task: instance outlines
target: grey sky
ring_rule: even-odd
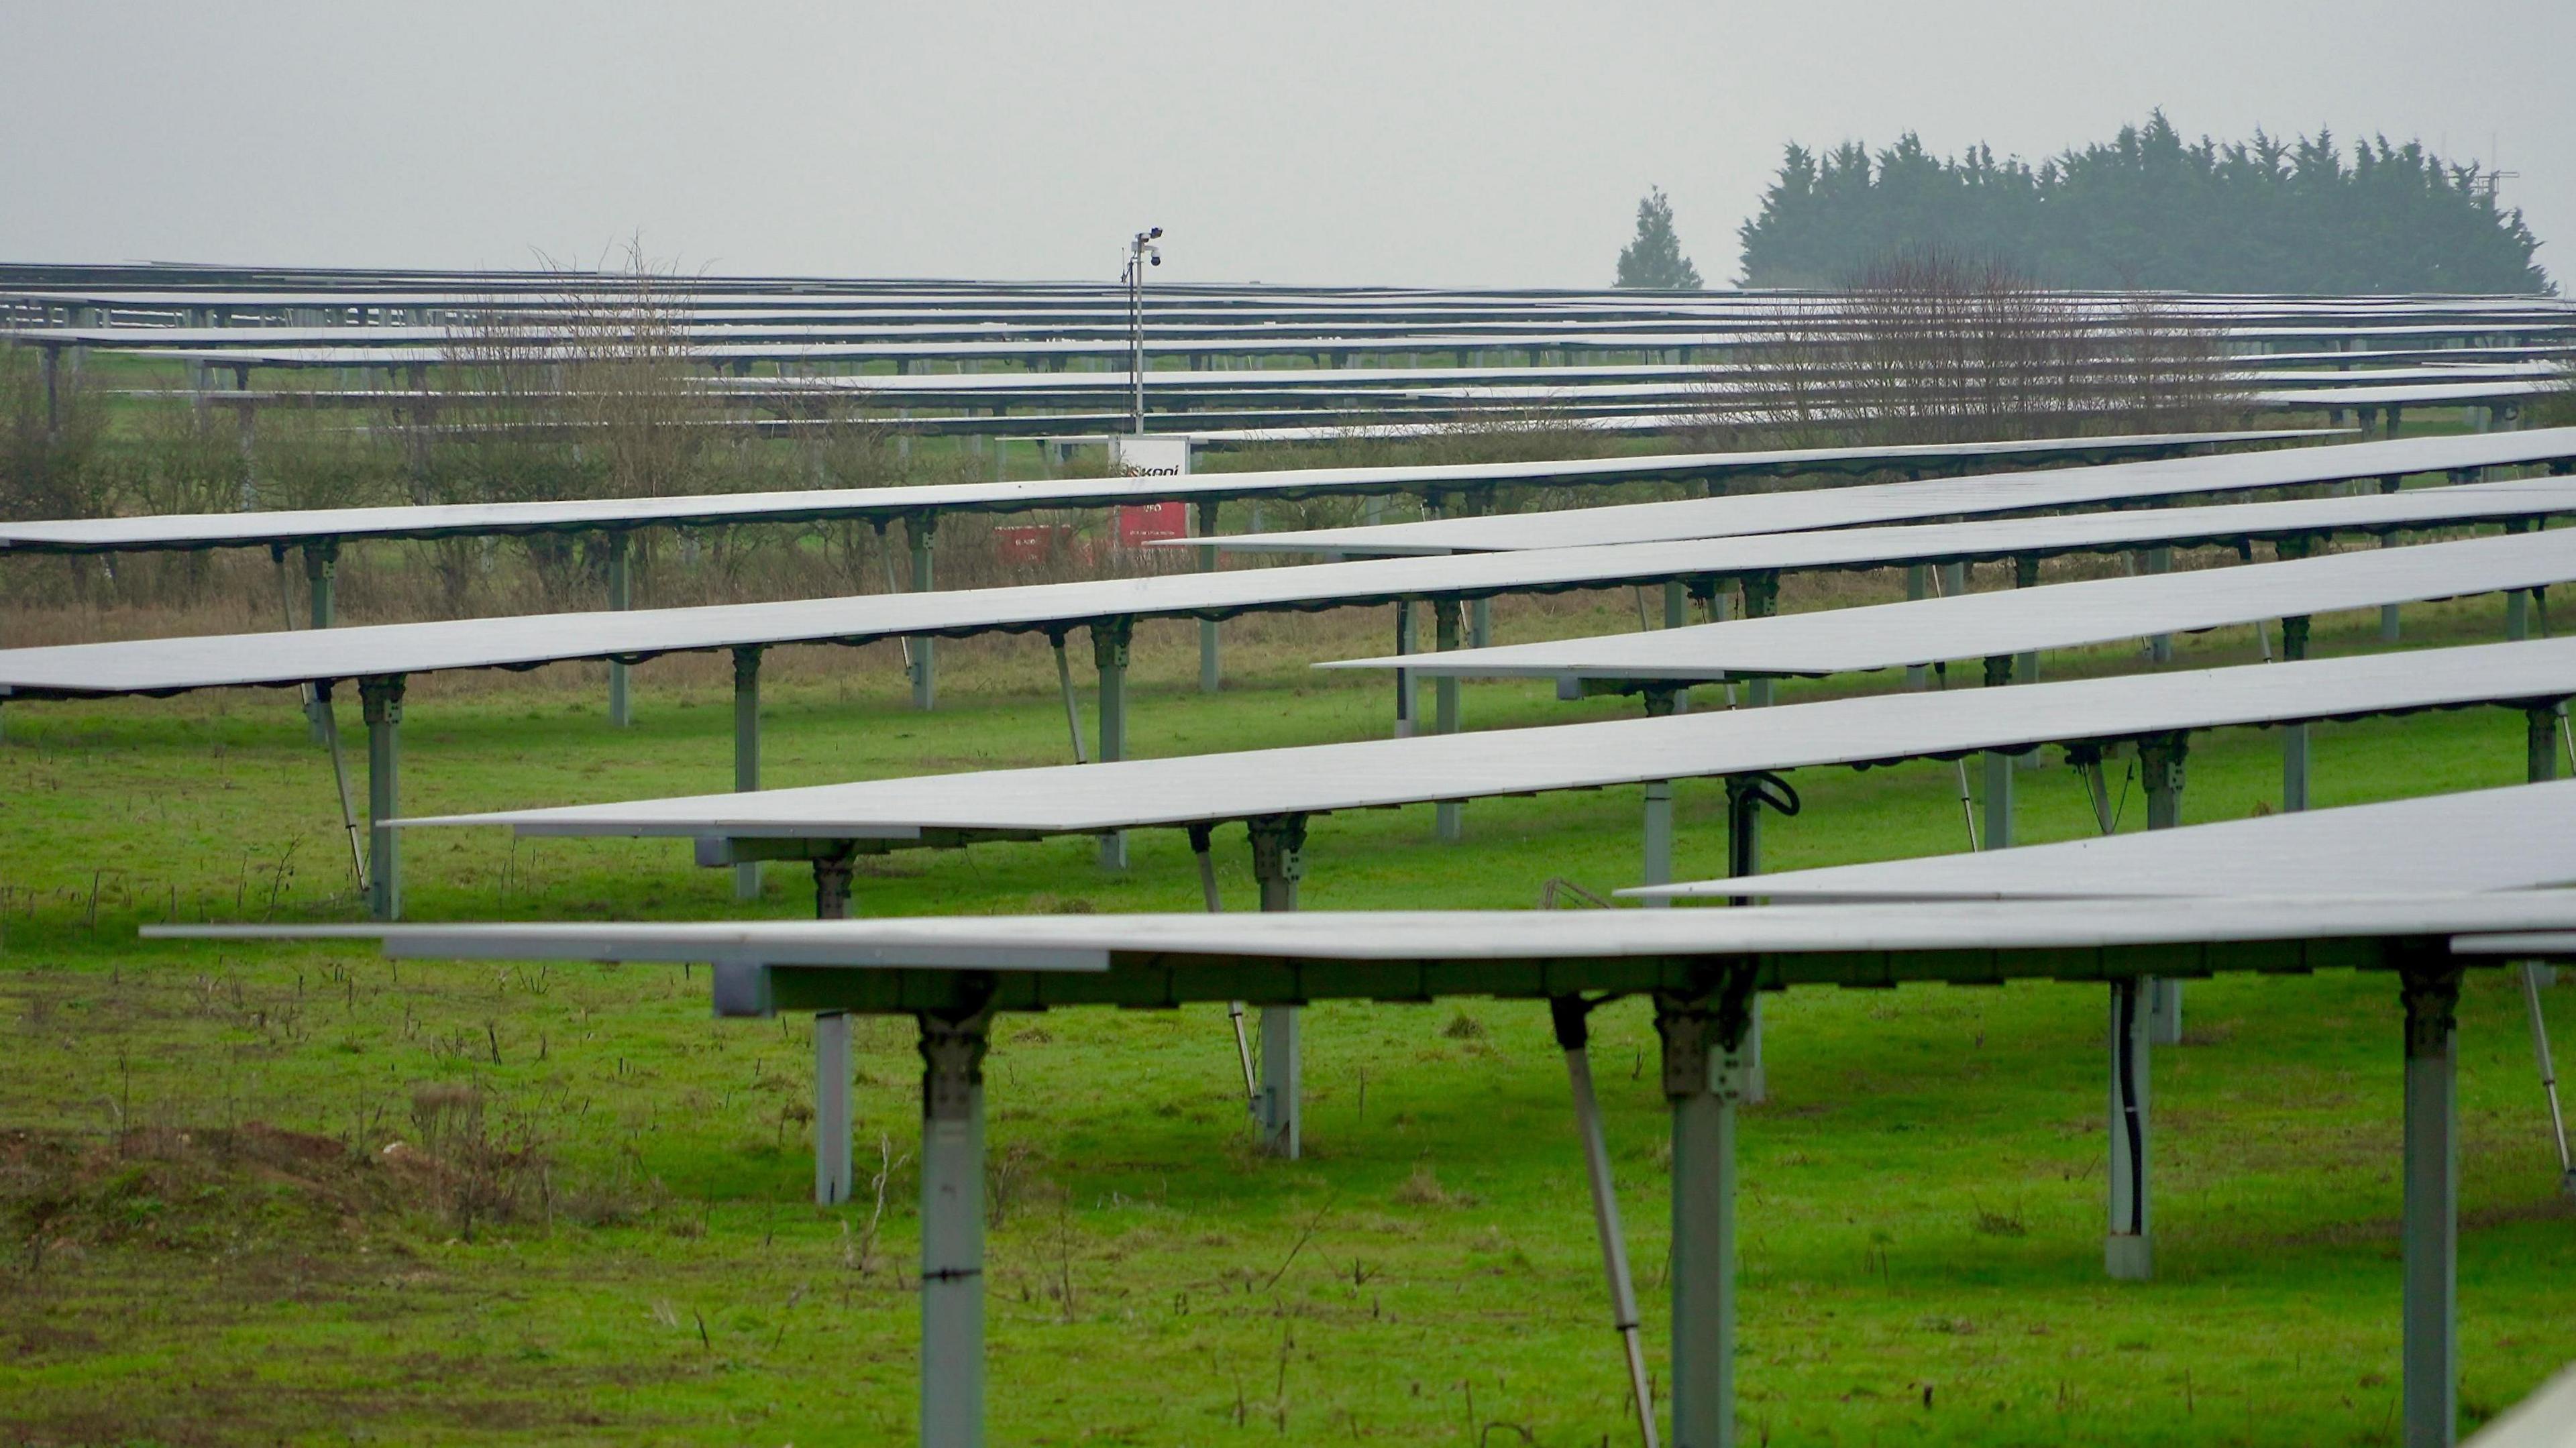
[[[1679,5],[1153,4],[743,7],[705,4],[143,5],[0,1],[0,52],[15,56],[0,147],[0,260],[156,259],[339,265],[526,266],[537,252],[586,263],[634,231],[653,255],[706,270],[1005,277],[1113,277],[1127,231],[1166,226],[1168,279],[1603,286],[1647,185],[1671,192],[1685,246],[1713,282],[1736,275],[1735,226],[1753,209],[1785,142],[1889,141],[1909,126],[1942,152],[1980,141],[2031,158],[2100,136],[2162,104],[2187,135],[2314,130],[2421,137],[2459,158],[2501,156],[2555,276],[2576,274],[2576,97],[2562,71],[2576,44],[2576,3],[2079,3]]]

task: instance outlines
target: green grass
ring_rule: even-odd
[[[12,1226],[0,1278],[0,1419],[13,1443],[900,1441],[912,1424],[916,1061],[908,1022],[860,1023],[861,1201],[838,1211],[809,1205],[806,1023],[710,1021],[703,978],[672,969],[390,964],[363,950],[142,944],[134,925],[159,918],[353,918],[328,776],[283,695],[10,708],[0,782],[0,1205]],[[2396,1440],[2398,1017],[2390,980],[2329,975],[2191,985],[2188,1044],[2156,1059],[2158,1281],[2121,1286],[2100,1276],[2103,1003],[2098,990],[2053,986],[1789,994],[1767,1008],[1772,1100],[1744,1122],[1742,1409],[1751,1443],[2388,1443]],[[996,1442],[1622,1442],[1630,1437],[1556,1051],[1536,1007],[1468,1000],[1427,1007],[1322,1005],[1308,1018],[1308,1159],[1276,1164],[1249,1155],[1223,1014],[1074,1012],[1002,1022],[992,1055],[991,1421]],[[2463,1003],[2463,1401],[2484,1417],[2554,1371],[2576,1340],[2576,1217],[2556,1195],[2518,999],[2499,975],[2479,974]],[[637,727],[610,731],[582,672],[418,691],[406,727],[406,808],[426,812],[715,789],[729,782],[730,711],[713,677],[643,669]],[[766,751],[771,784],[1062,760],[1062,717],[1036,651],[945,645],[943,711],[911,714],[882,654],[817,653],[773,676]],[[1635,877],[1637,799],[1620,790],[1470,805],[1467,844],[1436,845],[1427,807],[1319,820],[1310,839],[1309,907],[1529,906],[1553,876],[1605,891]],[[414,918],[735,915],[727,872],[694,870],[676,845],[415,834],[407,861]],[[1229,693],[1192,694],[1186,628],[1151,628],[1140,642],[1134,752],[1180,753],[1382,734],[1386,686],[1302,670],[1289,635],[1247,628]],[[1197,908],[1183,838],[1151,833],[1113,878],[1083,840],[889,856],[863,867],[864,913]],[[2488,709],[2317,729],[2319,805],[2516,782],[2521,716]],[[1767,831],[1774,868],[1953,850],[1964,842],[1948,765],[1799,774],[1808,813]],[[1660,1378],[1666,1158],[1645,1008],[1627,1002],[1599,1018],[1596,1066]],[[2233,730],[2194,743],[2186,817],[2238,818],[2278,791],[2272,740]],[[2091,828],[2080,784],[2056,763],[2021,777],[2023,839],[2071,838]],[[1476,727],[1626,716],[1633,703],[1556,704],[1542,687],[1471,686]],[[1720,868],[1719,790],[1683,784],[1682,874]],[[2493,600],[2408,611],[2410,644],[2495,637]],[[1239,830],[1218,846],[1229,905],[1253,894]],[[2183,640],[2184,664],[2247,657],[2241,633]],[[2371,646],[2367,619],[2321,620],[2320,653]],[[761,914],[803,914],[803,883],[775,869]],[[2100,650],[2047,660],[2051,677],[2134,666]],[[874,1242],[868,1236],[880,1141],[895,1158]]]

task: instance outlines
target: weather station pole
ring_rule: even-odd
[[[1124,276],[1128,291],[1130,329],[1128,363],[1132,434],[1141,436],[1145,434],[1143,364],[1143,311],[1144,271],[1148,265],[1158,267],[1162,260],[1155,242],[1164,232],[1157,226],[1135,234],[1131,240]]]

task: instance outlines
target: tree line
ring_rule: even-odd
[[[2448,161],[2414,141],[2365,140],[2346,151],[2329,131],[2283,140],[2259,131],[2243,143],[2187,142],[2160,110],[2114,137],[2031,165],[1977,145],[1958,158],[1933,155],[1913,132],[1875,153],[1857,140],[1817,153],[1792,143],[1758,213],[1740,226],[1742,284],[1757,287],[1839,287],[1890,254],[1921,246],[1992,260],[2042,284],[2075,288],[2294,293],[2555,293],[2520,211],[2500,205],[2494,172]]]

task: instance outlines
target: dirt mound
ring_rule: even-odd
[[[211,1251],[358,1231],[368,1219],[443,1207],[449,1169],[420,1153],[392,1162],[379,1153],[356,1153],[340,1140],[253,1123],[231,1129],[139,1129],[106,1139],[74,1133],[0,1131],[0,1215],[16,1238],[85,1245],[132,1244],[191,1251]]]

